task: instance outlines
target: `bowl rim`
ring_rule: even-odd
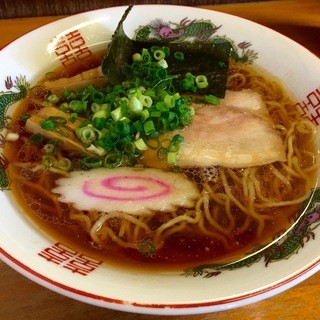
[[[0,246],[0,255],[3,261],[11,267],[28,278],[45,287],[56,292],[87,303],[89,299],[92,304],[122,311],[137,312],[149,314],[164,314],[168,315],[179,314],[196,314],[223,310],[238,307],[262,300],[266,298],[284,291],[294,286],[320,270],[320,256],[314,261],[304,268],[291,275],[285,279],[263,289],[258,289],[250,293],[236,297],[224,300],[189,303],[169,304],[158,304],[136,303],[129,305],[124,304],[124,301],[105,297],[98,296],[70,287],[46,277],[12,256],[2,248]],[[171,5],[162,5],[147,4],[143,5],[137,5],[134,7],[158,7],[162,8],[167,7],[175,7],[190,10],[202,10],[207,13],[212,11],[222,17],[226,16],[232,19],[236,18],[259,26],[278,34],[292,42],[301,49],[306,50],[312,55],[319,60],[315,54],[295,41],[272,29],[246,19],[229,14],[203,8],[191,8],[187,6]],[[62,23],[70,19],[70,17],[80,17],[91,12],[96,13],[105,12],[114,9],[123,9],[128,6],[119,6],[108,8],[88,11],[62,18],[44,25],[26,33],[1,49],[0,55],[5,54],[6,48],[16,44],[22,38],[28,35],[34,36],[40,29],[45,29],[50,26],[54,26],[57,22]]]

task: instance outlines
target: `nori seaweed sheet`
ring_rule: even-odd
[[[206,42],[187,42],[175,43],[166,41],[160,42],[153,41],[151,42],[143,42],[132,40],[125,35],[123,28],[123,23],[133,6],[129,6],[121,19],[113,36],[106,55],[103,60],[102,65],[102,71],[112,85],[118,84],[128,79],[130,75],[129,65],[131,64],[132,55],[137,52],[141,52],[142,48],[149,48],[152,46],[165,46],[170,48],[171,55],[165,59],[169,65],[168,72],[171,75],[176,75],[179,77],[173,81],[178,92],[179,90],[179,81],[184,78],[185,74],[189,72],[196,76],[199,75],[206,75],[209,84],[208,87],[198,90],[197,94],[211,94],[220,98],[224,97],[226,89],[227,77],[231,47],[229,41],[225,40]],[[174,52],[179,51],[184,53],[184,60],[180,61],[174,58]]]
[[[108,47],[107,52],[103,60],[101,65],[103,74],[107,77],[109,82],[113,85],[118,84],[127,79],[129,71],[128,67],[132,56],[133,43],[131,39],[127,37],[123,29],[123,23],[134,5],[130,5],[126,10],[118,24],[118,25],[112,37],[111,42]]]

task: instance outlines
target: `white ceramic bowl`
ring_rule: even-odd
[[[263,254],[252,264],[230,270],[205,270],[197,275],[187,277],[176,273],[146,273],[135,271],[116,269],[105,263],[81,256],[81,252],[76,251],[49,237],[20,212],[11,200],[9,190],[4,190],[0,195],[1,206],[0,225],[0,257],[17,271],[38,283],[61,294],[98,306],[132,312],[173,315],[212,312],[238,307],[261,300],[288,289],[316,272],[320,269],[320,228],[316,228],[320,220],[314,218],[309,224],[307,230],[314,233],[315,237],[307,242],[306,234],[299,235],[301,241],[292,247],[287,258],[273,260],[266,266]],[[220,27],[214,36],[226,36],[233,42],[240,57],[249,53],[255,64],[262,66],[272,74],[281,79],[294,94],[300,107],[306,115],[316,123],[320,124],[320,62],[318,58],[293,41],[269,29],[244,19],[221,13],[188,7],[148,5],[134,7],[125,23],[125,32],[132,37],[139,26],[147,26],[153,19],[161,19],[167,25],[166,29],[159,29],[158,35],[176,37],[175,29],[182,20],[209,20],[215,25]],[[10,44],[0,52],[0,116],[10,115],[15,105],[9,106],[7,99],[16,98],[23,89],[25,82],[31,83],[46,71],[63,64],[68,64],[106,46],[126,7],[116,7],[76,15],[54,22],[29,33]],[[319,211],[318,203],[313,203],[310,213]],[[77,270],[73,267],[82,259],[82,265]],[[284,250],[287,244],[285,240],[282,244]],[[87,259],[84,266],[83,259]]]

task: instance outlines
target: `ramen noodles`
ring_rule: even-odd
[[[315,185],[318,166],[315,141],[316,127],[302,116],[281,84],[262,71],[236,62],[229,63],[226,98],[207,103],[199,102],[199,96],[172,94],[162,100],[171,105],[166,111],[150,109],[149,102],[154,96],[145,92],[149,89],[140,86],[119,102],[119,109],[107,110],[110,103],[108,86],[99,73],[84,80],[87,91],[82,91],[82,95],[93,96],[96,102],[87,103],[85,99],[76,99],[73,93],[81,87],[83,72],[99,65],[98,59],[94,63],[64,72],[63,76],[56,70],[52,88],[44,78],[17,107],[10,126],[10,132],[18,134],[18,141],[6,142],[5,153],[10,162],[8,172],[12,181],[11,188],[13,195],[25,212],[52,236],[91,255],[123,265],[174,267],[194,266],[200,263],[222,263],[234,261],[263,246],[285,231],[301,213],[303,202],[310,196]],[[172,130],[152,135],[147,140],[141,130],[153,130],[154,120],[147,125],[149,120],[171,112],[176,105],[183,105],[183,123]],[[78,88],[68,87],[68,98],[62,99],[61,83],[67,83],[70,76],[79,78]],[[134,113],[135,119],[144,119],[144,127],[132,132],[139,123],[130,124],[127,120]],[[83,104],[91,111],[76,112]],[[122,111],[131,103],[130,115]],[[73,109],[66,109],[75,100]],[[53,87],[60,77],[60,85]],[[162,126],[169,124],[162,119]]]

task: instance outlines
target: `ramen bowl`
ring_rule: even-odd
[[[0,170],[1,178],[0,257],[10,266],[32,280],[60,294],[97,306],[130,312],[165,315],[193,314],[220,311],[253,303],[287,290],[316,272],[320,269],[320,206],[318,201],[320,193],[316,185],[301,214],[293,223],[291,228],[282,234],[281,238],[235,263],[218,265],[200,264],[191,269],[176,271],[150,270],[115,266],[106,259],[91,256],[80,248],[47,233],[44,228],[26,215],[11,195],[10,178],[6,170],[9,161],[1,154]],[[235,59],[261,67],[280,80],[293,95],[297,108],[317,126],[320,122],[319,110],[320,106],[320,62],[318,58],[295,42],[269,29],[252,22],[233,16],[212,11],[177,6],[148,5],[134,7],[123,25],[128,37],[139,36],[146,40],[154,39],[193,40],[198,37],[218,37],[229,40]],[[83,13],[54,22],[31,32],[13,42],[0,52],[0,114],[1,148],[5,145],[8,124],[18,102],[25,97],[29,88],[47,72],[59,68],[66,68],[107,47],[113,33],[126,8],[117,7]],[[206,29],[216,30],[206,35]],[[192,25],[200,30],[192,32]]]

